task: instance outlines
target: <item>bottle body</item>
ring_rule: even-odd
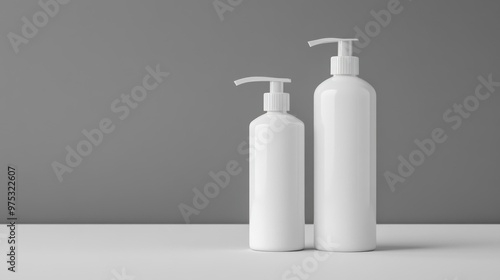
[[[249,236],[249,245],[251,249],[263,251],[287,251],[300,250],[304,248],[304,226],[305,222],[304,211],[304,123],[292,115],[282,112],[269,112],[254,120],[250,125],[250,155]]]
[[[336,75],[320,84],[317,88],[314,95],[314,210],[315,246],[318,250],[335,251],[366,251],[375,249],[376,245],[376,93],[372,86],[360,78],[350,75]]]

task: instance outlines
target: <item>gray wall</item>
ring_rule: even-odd
[[[227,164],[238,164],[242,171],[231,175],[229,185],[208,201],[208,206],[189,217],[192,223],[246,223],[248,219],[248,165],[245,150],[249,122],[262,113],[262,95],[268,88],[264,83],[235,88],[232,80],[253,75],[289,77],[293,82],[285,88],[291,95],[292,113],[306,123],[306,215],[308,223],[313,221],[313,175],[312,157],[313,91],[320,82],[329,77],[329,58],[336,53],[334,45],[308,48],[307,41],[324,37],[350,37],[367,26],[371,35],[369,44],[358,45],[361,76],[375,87],[378,97],[378,222],[383,223],[500,223],[499,157],[500,87],[483,101],[474,96],[479,76],[500,82],[500,40],[498,36],[500,1],[401,1],[385,27],[375,23],[371,11],[387,10],[392,1],[311,1],[219,0],[231,8],[219,17],[212,0],[166,1],[155,0],[128,1],[75,0],[59,5],[59,11],[33,36],[20,39],[17,54],[10,39],[22,35],[23,16],[33,22],[33,14],[44,24],[37,0],[0,2],[0,99],[1,219],[5,221],[6,207],[7,164],[18,166],[18,216],[23,223],[185,223],[178,206],[182,204],[193,207],[194,188],[201,189],[213,180],[208,173],[225,170]],[[59,181],[52,167],[54,161],[65,165],[66,145],[76,149],[78,143],[86,139],[81,130],[97,129],[102,118],[109,118],[115,128],[74,168]],[[129,95],[135,86],[140,86],[148,65],[171,74],[126,116],[112,111],[111,104],[123,94]],[[417,147],[413,140],[431,137],[435,128],[446,134],[446,141],[437,145],[411,175],[398,173],[399,155],[406,159]],[[465,100],[471,112],[452,112],[445,120],[442,115]],[[388,171],[401,177],[392,190],[385,176]],[[488,94],[484,85],[478,92]],[[422,153],[413,152],[414,160]]]

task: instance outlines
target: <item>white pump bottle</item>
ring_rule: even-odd
[[[316,89],[314,95],[314,213],[315,245],[317,249],[329,251],[367,251],[375,249],[376,245],[376,94],[374,88],[365,81],[357,77],[359,73],[359,64],[358,57],[352,56],[352,42],[358,39],[346,39],[327,38],[308,42],[310,46],[327,43],[338,43],[338,56],[331,57],[331,77],[320,84]]]
[[[270,82],[270,92],[264,94],[264,110],[268,112],[251,121],[249,133],[250,170],[249,177],[250,184],[249,189],[249,245],[251,249],[262,251],[289,251],[300,250],[304,248],[304,226],[305,222],[304,209],[304,123],[288,113],[289,109],[289,94],[283,92],[283,83],[292,81],[286,79],[263,77],[250,77],[235,81],[236,86],[248,82],[265,81]]]

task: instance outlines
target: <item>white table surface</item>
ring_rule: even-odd
[[[258,252],[248,249],[248,225],[18,225],[18,273],[7,272],[6,263],[2,260],[0,276],[1,280],[19,279],[26,280],[48,279],[53,280],[114,280],[193,279],[288,279],[292,280],[319,279],[341,279],[422,280],[426,279],[473,280],[500,280],[500,225],[377,225],[378,247],[376,251],[360,253],[326,253],[312,249],[312,225],[306,227],[306,250],[286,253]],[[7,249],[5,239],[6,227],[2,224],[1,235],[1,255],[5,257]],[[293,273],[293,267],[300,273]]]

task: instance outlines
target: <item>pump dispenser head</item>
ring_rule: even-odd
[[[283,92],[283,83],[290,83],[292,80],[285,78],[259,77],[248,77],[237,80],[234,82],[236,86],[246,83],[251,82],[259,82],[261,81],[270,82],[270,92],[264,94],[264,111],[276,111],[285,112],[290,110],[290,106],[289,95],[288,93]]]
[[[338,55],[331,57],[331,75],[359,75],[359,61],[358,57],[352,56],[352,42],[359,40],[355,38],[351,39],[331,38],[324,38],[308,42],[309,46],[312,47],[320,44],[331,43],[338,43]]]

